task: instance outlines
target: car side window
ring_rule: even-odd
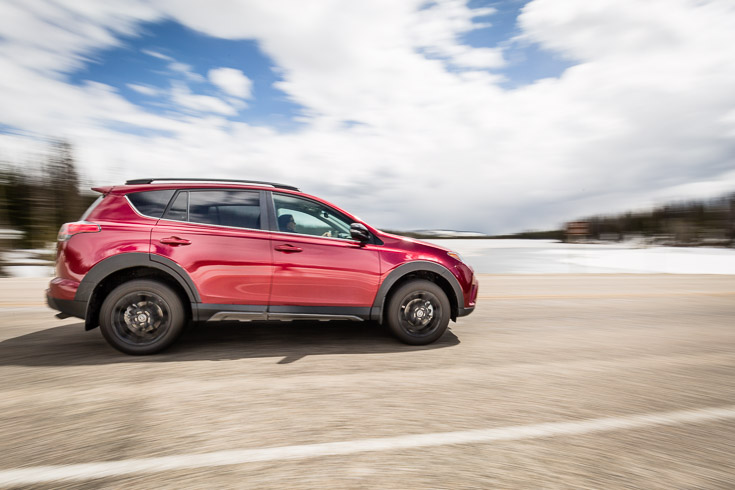
[[[343,239],[351,239],[350,226],[353,221],[346,216],[327,206],[312,200],[289,195],[273,193],[273,199],[276,212],[278,231]]]
[[[174,201],[164,215],[163,218],[166,219],[178,221],[188,221],[188,198],[189,194],[188,191],[180,191]]]
[[[160,218],[174,193],[174,189],[166,190],[146,191],[131,193],[127,194],[127,198],[137,211],[142,215],[154,218]]]
[[[253,229],[261,229],[260,193],[256,191],[218,190],[193,190],[185,192],[180,192],[166,213],[164,218],[179,221],[188,221],[194,223]]]

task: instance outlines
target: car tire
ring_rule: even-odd
[[[390,330],[398,339],[407,344],[414,345],[425,345],[436,341],[445,333],[450,319],[451,307],[446,294],[437,284],[427,280],[412,280],[399,287],[391,296],[388,302],[385,319]]]
[[[109,293],[103,302],[100,312],[100,325],[103,336],[112,347],[124,353],[134,355],[145,355],[157,353],[171,345],[181,333],[186,323],[186,316],[181,298],[169,286],[153,280],[134,280],[122,284]]]

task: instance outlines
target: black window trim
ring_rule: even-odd
[[[188,189],[180,189],[176,190],[172,198],[166,207],[160,219],[164,219],[168,221],[184,222],[189,223],[189,198]],[[173,220],[168,218],[164,218],[166,214],[174,204],[178,198],[178,196],[183,192],[187,192],[186,213],[186,221],[177,220]]]
[[[269,232],[270,215],[269,208],[265,191],[258,189],[244,189],[222,188],[187,188],[185,189],[177,189],[173,196],[164,210],[163,214],[159,221],[163,221],[170,222],[201,226],[208,226],[227,229],[260,231]],[[163,218],[175,201],[181,192],[216,191],[223,191],[245,192],[254,192],[259,194],[259,206],[261,214],[260,224],[260,228],[251,228],[222,225],[207,223],[203,223],[188,221],[189,217],[189,204],[191,194],[187,195],[187,221],[175,220],[167,218]]]

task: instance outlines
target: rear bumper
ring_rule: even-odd
[[[49,284],[48,294],[53,297],[60,300],[74,300],[80,284],[79,282],[73,280],[56,277],[51,280]]]
[[[50,290],[47,290],[46,298],[48,306],[66,315],[83,319],[85,318],[87,302],[56,298],[50,295]]]

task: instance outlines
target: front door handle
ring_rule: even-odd
[[[285,245],[280,245],[275,247],[275,250],[286,253],[296,253],[304,251],[300,248],[292,245],[287,244]]]
[[[180,238],[175,236],[160,239],[160,243],[175,246],[182,246],[191,244],[190,240]]]

